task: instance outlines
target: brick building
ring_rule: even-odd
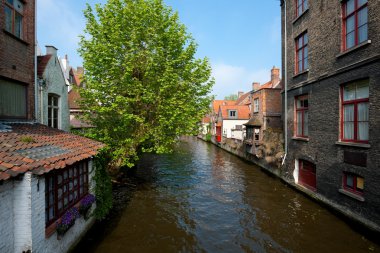
[[[283,74],[286,90],[283,95],[287,98],[284,114],[286,120],[286,149],[287,153],[284,176],[301,190],[323,201],[343,213],[365,224],[370,228],[380,231],[380,85],[380,2],[376,0],[316,1],[298,0],[281,1],[282,21]]]
[[[35,88],[34,84],[35,80],[35,25],[35,0],[23,1],[16,0],[12,1],[1,1],[0,6],[1,10],[0,15],[0,28],[1,26],[0,38],[0,119],[27,120],[31,120],[35,118],[35,106],[34,102]]]

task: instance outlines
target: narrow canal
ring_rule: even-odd
[[[136,176],[140,182],[119,218],[103,229],[108,233],[97,232],[104,235],[85,238],[80,248],[80,252],[225,252],[305,252],[309,253],[348,252],[380,252],[380,246],[368,240],[330,212],[302,195],[289,188],[279,180],[268,175],[259,168],[236,157],[208,143],[190,137],[183,140],[173,154],[160,156],[146,155],[139,164]]]

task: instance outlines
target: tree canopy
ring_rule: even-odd
[[[225,96],[224,100],[228,100],[235,101],[238,99],[238,95],[236,94],[231,94],[227,96]]]
[[[93,137],[107,144],[115,165],[125,165],[132,166],[140,152],[153,152],[162,153],[171,151],[179,136],[194,134],[198,129],[198,123],[208,110],[211,99],[209,93],[214,82],[210,77],[211,68],[207,58],[201,59],[194,58],[198,46],[179,19],[178,14],[163,4],[163,0],[109,0],[105,5],[98,4],[93,8],[88,4],[84,14],[87,21],[84,35],[81,36],[79,52],[83,59],[85,71],[84,76],[85,88],[80,89],[80,104],[85,113],[85,117],[94,127],[91,133]]]

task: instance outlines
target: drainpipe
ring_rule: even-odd
[[[288,150],[288,136],[287,123],[288,119],[287,98],[287,52],[287,11],[286,0],[284,0],[284,51],[284,97],[285,95],[284,104],[285,109],[284,116],[284,135],[285,141],[284,139],[285,145],[285,154],[283,159],[282,164],[284,164],[287,154]]]
[[[34,5],[35,13],[34,27],[35,31],[35,42],[34,61],[34,78],[35,94],[34,98],[35,102],[35,117],[34,121],[37,122],[39,122],[38,111],[38,104],[39,106],[38,99],[38,95],[39,91],[38,87],[39,87],[38,83],[37,74],[37,28],[36,24],[37,16],[37,0],[35,0],[35,7]]]

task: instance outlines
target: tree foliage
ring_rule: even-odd
[[[193,134],[198,130],[197,124],[208,109],[211,99],[208,95],[214,82],[210,77],[211,69],[207,58],[201,59],[195,59],[197,46],[194,40],[179,19],[178,14],[163,4],[162,0],[109,0],[105,5],[96,4],[93,10],[88,4],[84,14],[87,21],[85,35],[81,36],[79,52],[83,59],[85,71],[84,80],[86,87],[80,90],[81,99],[80,103],[85,112],[85,117],[95,127],[91,136],[107,144],[112,154],[114,165],[125,165],[132,166],[140,152],[170,152],[178,136]]]
[[[225,96],[224,100],[228,100],[235,101],[238,99],[238,95],[236,94],[231,94],[227,96]]]

